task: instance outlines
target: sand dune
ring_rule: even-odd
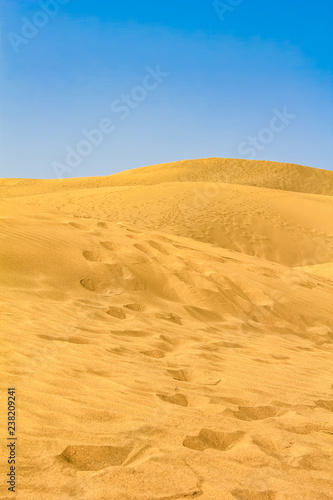
[[[18,400],[19,474],[17,499],[27,500],[126,500],[153,500],[189,498],[250,500],[333,499],[333,355],[333,211],[332,173],[297,166],[215,159],[152,167],[109,177],[55,181],[1,180],[1,286],[2,297],[1,377],[4,396],[9,385],[17,387]],[[1,444],[1,473],[7,474],[5,439]],[[2,483],[1,498],[12,498]],[[3,401],[1,421],[6,422]]]
[[[145,167],[126,171],[112,176],[50,180],[18,179],[2,179],[2,192],[4,196],[23,196],[70,190],[103,187],[137,185],[154,185],[168,182],[205,182],[238,184],[314,194],[333,195],[333,172],[298,165],[265,161],[213,158],[208,159],[188,160]]]

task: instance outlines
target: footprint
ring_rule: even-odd
[[[146,351],[142,351],[142,354],[146,355],[146,356],[158,359],[163,358],[165,357],[165,353],[162,351],[155,349],[157,350]]]
[[[199,451],[203,451],[210,448],[222,451],[226,451],[230,449],[242,439],[245,435],[245,432],[239,431],[229,433],[217,432],[207,429],[202,429],[198,436],[189,436],[183,441],[183,445],[188,448],[193,449]]]
[[[111,316],[120,319],[126,319],[126,316],[123,310],[119,307],[110,306],[107,312],[106,313]]]
[[[67,341],[69,343],[81,345],[86,345],[93,344],[93,342],[79,337],[73,337],[75,336],[71,337],[67,340],[64,341]]]
[[[164,342],[167,342],[165,343],[170,344],[176,346],[178,345],[178,341],[170,338],[170,337],[164,335],[160,335],[160,339]]]
[[[286,360],[291,359],[287,356],[286,356],[275,354],[271,354],[270,356],[275,359],[280,360]]]
[[[105,266],[111,275],[112,281],[112,285],[116,287],[116,288],[120,288],[124,291],[125,288],[131,291],[136,291],[145,290],[146,286],[144,280],[139,276],[135,276],[130,269],[120,264],[105,264]]]
[[[44,340],[59,341],[59,340],[63,341],[64,340],[63,338],[55,337],[50,335],[42,334],[38,334],[38,337],[43,339]]]
[[[94,280],[86,278],[80,280],[80,285],[90,291],[104,294],[121,295],[124,291],[126,287],[132,289],[139,290],[140,283],[132,279],[130,274],[121,266],[117,264],[103,264],[105,270],[103,276],[99,272],[99,277]]]
[[[91,251],[83,251],[82,254],[85,259],[89,261],[96,262],[103,262],[103,256],[97,252]]]
[[[145,245],[141,244],[134,244],[133,247],[134,247],[142,252],[147,255],[150,256],[149,252],[146,247]]]
[[[223,347],[230,348],[242,348],[245,346],[236,343],[228,342],[224,342],[222,343]]]
[[[172,404],[181,406],[186,407],[188,406],[188,401],[186,397],[182,394],[179,394],[179,393],[172,396],[168,396],[161,394],[157,394],[158,397],[164,401],[169,403]]]
[[[140,304],[136,303],[131,303],[133,304],[128,304],[123,306],[123,307],[131,310],[134,311],[138,312],[143,310],[143,308]]]
[[[309,454],[305,455],[298,460],[293,465],[297,465],[297,467],[302,468],[308,470],[321,470],[325,471],[332,470],[333,462],[331,455],[327,455],[316,453],[312,453],[314,454]]]
[[[118,246],[111,242],[107,241],[103,242],[99,242],[101,246],[102,246],[108,250],[112,251],[116,251],[118,247]]]
[[[239,406],[237,411],[232,411],[235,418],[246,421],[261,420],[273,417],[275,416],[278,410],[275,407],[267,406],[251,407]]]
[[[138,337],[144,337],[149,335],[147,332],[138,330],[112,330],[111,333],[115,335],[121,336]]]
[[[217,321],[221,320],[220,316],[218,316],[215,312],[205,309],[194,306],[184,306],[184,309],[193,317],[198,320],[203,321]]]
[[[72,222],[69,222],[68,224],[73,227],[77,229],[83,230],[87,230],[88,229],[86,225],[85,227],[84,225]]]
[[[172,379],[185,382],[189,382],[190,380],[189,376],[187,374],[184,370],[168,370],[168,373],[174,378]]]
[[[169,255],[169,253],[163,246],[152,240],[151,240],[148,242],[151,247],[155,249],[161,253],[166,254],[164,255]]]
[[[98,222],[97,225],[97,227],[99,227],[107,229],[108,227],[108,225],[104,222]]]
[[[333,400],[317,400],[319,401],[315,401],[316,405],[320,407],[330,411],[333,412]]]
[[[171,239],[161,235],[157,235],[155,236],[158,240],[163,241],[167,243],[172,244],[172,240]]]
[[[232,495],[238,500],[272,500],[276,499],[276,492],[270,490],[264,491],[237,490],[233,490]]]
[[[110,466],[120,466],[128,456],[131,450],[131,447],[118,447],[104,446],[83,445],[79,446],[68,446],[59,457],[70,465],[78,470],[85,471],[98,471]]]
[[[87,279],[82,279],[80,282],[81,285],[88,290],[93,292],[95,291],[95,287],[92,281],[93,280]]]
[[[166,320],[176,324],[182,325],[182,320],[180,316],[170,313],[160,313],[156,314],[156,316],[157,318]]]

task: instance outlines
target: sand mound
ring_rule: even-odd
[[[322,499],[333,498],[333,404],[332,215],[333,197],[323,191],[323,172],[305,170],[299,193],[281,189],[297,181],[285,166],[273,165],[271,178],[263,162],[254,165],[276,184],[264,187],[203,181],[200,164],[190,180],[189,163],[181,162],[170,169],[170,177],[183,168],[180,180],[166,180],[156,167],[118,176],[128,181],[126,185],[101,187],[105,179],[60,181],[56,189],[51,181],[2,181],[7,198],[1,205],[0,247],[2,308],[1,373],[3,395],[11,385],[17,388],[19,456],[18,500],[135,500],[190,498],[243,500]],[[2,440],[0,470],[7,475],[6,442]],[[209,199],[208,203],[192,201],[199,193]],[[0,486],[0,498],[9,498],[4,483]],[[1,419],[6,420],[5,404],[1,405]],[[219,188],[210,199],[207,189]],[[239,172],[246,173],[240,161]],[[161,183],[151,181],[160,175]]]
[[[166,182],[193,182],[216,183],[226,183],[246,185],[289,191],[333,195],[333,172],[316,169],[293,164],[259,161],[233,159],[209,158],[210,159],[189,160],[141,168],[114,175],[109,178],[116,185],[147,185],[160,184]]]
[[[280,190],[316,194],[333,195],[333,172],[293,164],[264,161],[214,158],[187,160],[134,169],[109,176],[58,180],[12,179],[2,179],[1,184],[1,196],[30,196],[36,194],[59,192],[66,190],[89,189],[120,186],[154,185],[173,182],[228,183],[262,187]]]
[[[126,448],[105,446],[68,446],[60,456],[67,463],[79,470],[88,471],[97,471],[112,466],[117,466],[122,465],[128,455],[130,450]]]

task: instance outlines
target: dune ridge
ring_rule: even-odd
[[[207,182],[237,184],[298,192],[327,195],[333,196],[333,172],[294,164],[265,161],[215,158],[206,158],[208,159],[187,160],[156,165],[129,170],[108,176],[96,177],[47,180],[23,179],[1,179],[0,193],[1,197],[14,196],[24,196],[62,191],[66,190],[87,189],[116,186],[147,185],[154,185],[168,182]]]

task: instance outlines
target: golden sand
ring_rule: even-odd
[[[17,500],[171,500],[191,498],[210,500],[324,500],[333,498],[333,173],[296,165],[214,158],[153,166],[107,177],[60,180],[5,179],[1,181],[1,356],[1,478],[8,473],[6,438],[7,387],[17,388]],[[15,498],[1,480],[0,499]]]

